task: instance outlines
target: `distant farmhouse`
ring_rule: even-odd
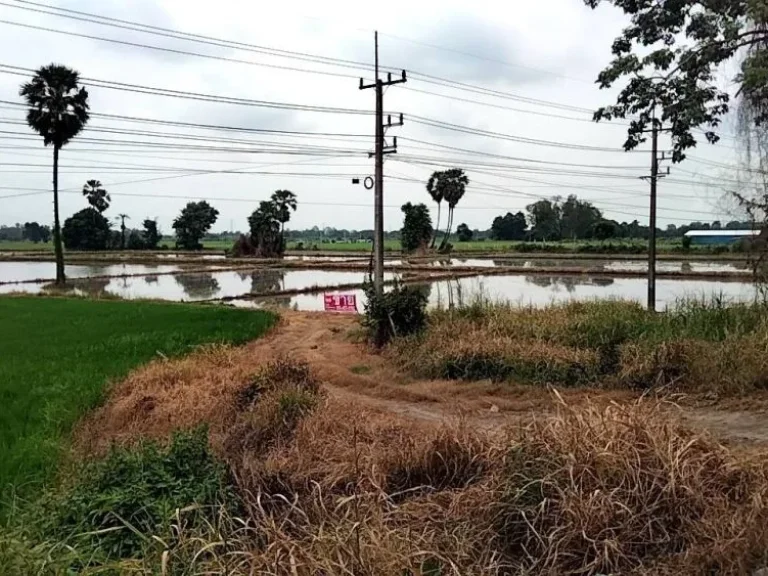
[[[692,245],[725,245],[732,244],[744,239],[752,239],[760,236],[760,230],[692,230],[685,233],[685,237],[690,238]]]

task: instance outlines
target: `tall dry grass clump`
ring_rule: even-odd
[[[166,564],[167,573],[266,574],[285,576],[404,574],[413,576],[599,574],[742,575],[768,564],[768,475],[764,464],[730,451],[709,437],[678,424],[667,406],[656,403],[575,409],[562,405],[556,416],[505,432],[478,432],[460,421],[438,425],[416,423],[362,406],[326,400],[296,426],[291,441],[273,445],[261,458],[260,475],[243,474],[233,467],[245,505],[240,516],[216,515],[205,528],[180,526],[175,544],[142,560],[149,565]]]
[[[528,557],[527,567],[536,573],[563,574],[627,573],[633,570],[650,574],[745,574],[763,563],[768,542],[767,478],[765,466],[736,456],[708,436],[684,427],[658,404],[639,404],[631,406],[588,407],[582,410],[562,408],[557,417],[532,423],[518,434],[510,449],[498,528],[508,554]]]
[[[184,500],[199,489],[199,470],[170,453],[152,451],[135,460],[127,451],[119,462],[130,462],[130,475],[113,475],[108,466],[99,468],[109,490],[100,499],[99,515],[110,518],[109,532],[97,537],[114,540],[124,528],[134,542],[131,555],[110,556],[109,547],[101,547],[97,556],[88,545],[95,536],[93,527],[61,540],[32,538],[33,527],[17,532],[0,532],[0,565],[42,573],[72,570],[93,573],[182,575],[190,574],[302,576],[391,574],[401,576],[663,574],[744,574],[768,564],[768,472],[765,464],[680,424],[670,405],[646,401],[627,406],[572,408],[560,402],[557,414],[508,430],[482,430],[465,421],[421,422],[369,406],[321,395],[319,383],[306,365],[281,359],[260,370],[233,400],[234,420],[214,442],[214,452],[228,465],[228,487],[214,492],[225,496],[221,504]],[[134,474],[141,474],[148,456],[154,462],[162,495],[172,488],[173,507],[165,522],[152,520],[157,532],[135,532],[110,511],[132,509],[121,496],[135,494]],[[92,498],[77,498],[84,511]],[[142,495],[157,492],[149,485]]]
[[[626,387],[643,390],[705,391],[726,394],[737,394],[765,388],[768,383],[768,309],[764,305],[728,304],[720,300],[683,302],[663,313],[650,313],[637,304],[622,301],[578,302],[539,309],[485,302],[481,300],[462,308],[431,313],[427,330],[421,335],[399,340],[391,347],[391,353],[403,367],[422,377],[473,380],[506,380],[563,386],[590,385]]]

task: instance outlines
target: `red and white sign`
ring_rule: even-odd
[[[357,309],[356,294],[324,294],[324,307],[326,311],[345,312],[357,313]]]

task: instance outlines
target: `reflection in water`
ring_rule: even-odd
[[[461,279],[450,279],[434,283],[436,289],[437,303],[438,307],[451,309],[462,306],[466,303],[464,299]],[[431,290],[426,294],[428,298],[431,296]]]
[[[279,292],[285,290],[285,271],[268,269],[266,270],[255,270],[249,273],[240,273],[241,280],[247,280],[250,276],[251,287],[250,292],[253,294],[263,294],[273,292]],[[278,296],[274,297],[261,297],[252,299],[254,303],[268,303],[272,306],[283,308],[290,308],[291,300],[291,296]]]
[[[197,274],[190,274],[174,276],[175,280],[183,289],[186,295],[192,299],[209,299],[215,297],[220,290],[220,286],[218,281],[212,274],[206,273],[201,273]]]
[[[58,286],[54,283],[47,284],[42,287],[42,292],[49,292],[54,294],[75,295],[81,296],[86,295],[90,297],[102,297],[107,293],[106,289],[110,282],[110,279],[69,279],[64,286]]]
[[[157,275],[149,275],[144,277],[144,282],[149,285],[156,284],[158,283],[159,279]]]
[[[607,287],[614,284],[615,279],[607,277],[567,276],[525,276],[525,282],[544,288],[550,288],[554,292],[564,288],[567,293],[575,293],[577,286],[592,286]]]

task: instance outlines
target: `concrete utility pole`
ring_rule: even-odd
[[[658,179],[662,178],[670,172],[667,168],[667,174],[659,174],[658,137],[661,130],[660,124],[656,119],[655,110],[652,120],[652,156],[650,182],[650,203],[649,226],[648,274],[647,299],[647,308],[651,311],[655,311],[656,299],[656,262],[657,258],[656,249],[657,195],[657,187]],[[662,160],[666,159],[664,153],[662,153]]]
[[[121,249],[125,249],[125,230],[126,232],[125,220],[126,218],[131,219],[127,214],[118,214],[117,218],[121,219]]]
[[[656,232],[657,198],[658,162],[658,128],[656,124],[654,114],[652,137],[652,154],[650,192],[649,243],[648,282],[648,300],[647,305],[649,310],[655,311],[656,295],[655,285],[656,279]]]
[[[375,157],[374,196],[374,284],[377,294],[381,294],[383,287],[384,249],[383,200],[383,161],[386,154],[396,153],[397,149],[396,136],[391,147],[386,146],[384,136],[386,127],[397,126],[403,126],[403,117],[401,113],[399,123],[392,124],[390,116],[386,126],[384,125],[383,102],[383,94],[385,86],[406,82],[406,71],[402,71],[401,78],[393,80],[390,72],[386,81],[379,80],[379,65],[378,32],[375,32],[375,80],[373,84],[364,85],[364,79],[360,79],[359,90],[375,88],[376,104],[375,123],[375,145],[374,152],[368,155]]]

